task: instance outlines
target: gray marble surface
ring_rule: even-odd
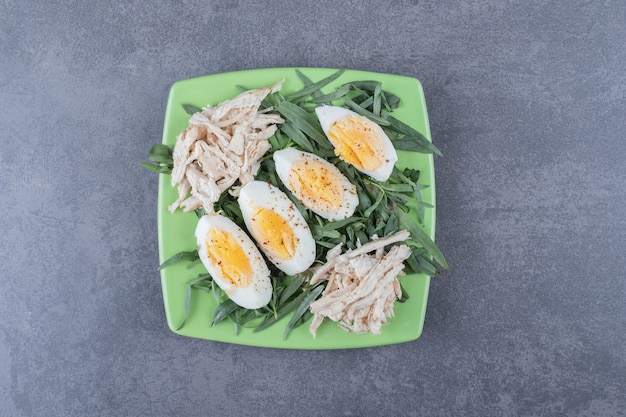
[[[0,3],[0,317],[0,416],[394,416],[623,416],[626,412],[626,209],[626,3],[622,1],[488,1],[308,2],[125,2],[47,2],[7,0]],[[167,94],[173,81],[232,70],[278,66],[340,67],[409,75],[423,81],[434,140],[445,156],[436,160],[438,195],[437,241],[453,268],[432,281],[424,333],[418,341],[386,347],[332,351],[296,351],[253,348],[185,338],[173,334],[166,325],[157,266],[156,176],[138,167],[152,144],[160,141]]]

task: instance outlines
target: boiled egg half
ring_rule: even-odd
[[[316,252],[316,245],[308,225],[302,215],[287,195],[278,188],[262,181],[253,181],[241,188],[238,201],[246,227],[268,259],[278,268],[290,276],[307,270],[315,260]]]
[[[316,155],[292,148],[288,148],[274,152],[275,169],[282,182],[303,205],[322,217],[332,221],[336,220],[345,219],[352,216],[359,203],[355,185],[351,183],[345,175],[334,165]]]
[[[200,218],[195,231],[199,256],[203,264],[213,279],[232,301],[244,308],[253,309],[261,308],[269,303],[272,295],[272,288],[269,269],[257,247],[244,231],[231,220],[218,214],[210,214]]]
[[[319,106],[315,110],[323,130],[335,149],[335,154],[341,159],[352,165],[360,171],[379,181],[386,181],[389,177],[398,158],[396,151],[389,138],[379,125],[365,117],[345,108],[336,106]]]

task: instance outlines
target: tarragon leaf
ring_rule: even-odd
[[[411,239],[419,244],[426,249],[441,266],[445,269],[450,269],[443,255],[440,250],[432,240],[415,222],[408,214],[402,210],[399,209],[395,212],[398,217],[401,226],[407,229],[411,234]]]
[[[161,270],[166,267],[174,263],[182,260],[186,260],[191,262],[196,261],[199,257],[197,249],[192,251],[183,251],[176,254],[164,262],[159,266],[158,270]]]
[[[321,293],[324,289],[324,285],[318,285],[309,293],[305,297],[294,313],[287,326],[283,335],[283,339],[286,339],[288,335],[296,323],[308,309],[310,305]]]
[[[194,105],[190,104],[182,104],[182,106],[186,113],[190,115],[194,115],[195,113],[203,111],[202,110],[202,109]]]
[[[343,74],[346,71],[342,69],[319,81],[309,85],[300,90],[293,93],[284,97],[288,100],[293,100],[305,97],[319,90],[333,81]]]
[[[284,101],[276,107],[276,110],[292,123],[296,127],[312,139],[323,148],[328,149],[332,149],[332,145],[326,137],[317,119],[307,112],[295,104],[285,101]]]
[[[388,126],[391,124],[388,120],[369,111],[360,105],[356,103],[347,97],[343,98],[344,103],[354,111],[359,114],[365,117],[382,126]]]
[[[350,90],[350,86],[343,86],[328,94],[324,95],[313,98],[310,102],[318,104],[327,103],[337,100],[345,96]]]
[[[442,157],[441,151],[430,141],[422,134],[416,130],[404,123],[399,120],[388,114],[383,114],[383,118],[387,121],[389,126],[398,131],[404,133],[407,140],[412,140],[416,143],[436,154]],[[397,145],[400,146],[409,146],[405,144],[406,145]],[[397,139],[395,142],[403,139]]]
[[[241,308],[237,304],[230,299],[228,299],[218,305],[213,314],[212,319],[212,326],[213,326],[219,323],[233,312],[239,308]]]

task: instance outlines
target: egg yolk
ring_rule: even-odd
[[[378,127],[375,123],[364,117],[349,115],[336,120],[332,125],[327,133],[328,136],[335,148],[335,153],[337,156],[361,170],[372,171],[380,167],[383,163],[385,151],[383,144],[378,134]]]
[[[211,229],[208,233],[206,241],[207,247],[207,254],[211,262],[221,273],[222,277],[233,285],[241,288],[249,286],[252,280],[253,272],[248,255],[243,249],[236,238],[231,234],[223,230],[215,229]]]
[[[335,212],[340,208],[343,201],[343,187],[341,181],[332,170],[319,161],[306,159],[297,161],[293,164],[289,174],[290,189],[299,198],[306,201],[315,208],[325,212]]]
[[[295,253],[297,239],[287,220],[272,210],[264,208],[257,208],[252,217],[252,228],[251,232],[267,254],[274,256],[283,260],[288,260],[292,259]]]

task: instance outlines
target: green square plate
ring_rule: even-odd
[[[383,329],[380,335],[366,334],[362,335],[349,333],[341,329],[333,322],[326,320],[318,329],[316,339],[310,335],[307,324],[294,329],[284,341],[282,336],[289,317],[283,319],[270,328],[257,333],[245,327],[237,336],[234,332],[233,324],[226,320],[215,326],[211,327],[211,316],[216,304],[212,294],[201,291],[194,291],[189,316],[183,329],[175,330],[183,319],[185,312],[186,282],[200,273],[206,272],[201,264],[189,270],[184,261],[167,267],[160,272],[167,323],[172,331],[185,336],[252,346],[298,349],[335,349],[365,347],[400,343],[417,339],[422,332],[429,289],[430,277],[418,274],[399,277],[410,299],[404,303],[395,302],[395,315]],[[281,93],[287,94],[303,87],[293,68],[271,68],[217,74],[176,82],[171,88],[166,110],[163,135],[163,144],[173,145],[178,134],[187,127],[189,116],[181,105],[187,103],[201,107],[208,104],[215,105],[238,94],[237,85],[249,88],[258,88],[285,78]],[[400,106],[393,112],[393,116],[410,125],[430,139],[430,132],[423,89],[419,81],[410,77],[352,70],[348,70],[323,90],[330,93],[336,87],[350,81],[365,80],[377,80],[382,82],[383,89],[398,95],[401,99]],[[167,208],[177,197],[177,191],[170,186],[170,175],[160,175],[158,195],[158,225],[159,253],[161,263],[178,252],[196,249],[194,234],[197,218],[196,213],[169,212]],[[412,167],[421,171],[420,183],[429,185],[422,193],[423,200],[434,205],[435,199],[433,155],[399,151],[398,167]],[[324,68],[300,68],[302,72],[315,82],[337,70]],[[434,240],[435,222],[435,209],[424,209],[424,229]]]

